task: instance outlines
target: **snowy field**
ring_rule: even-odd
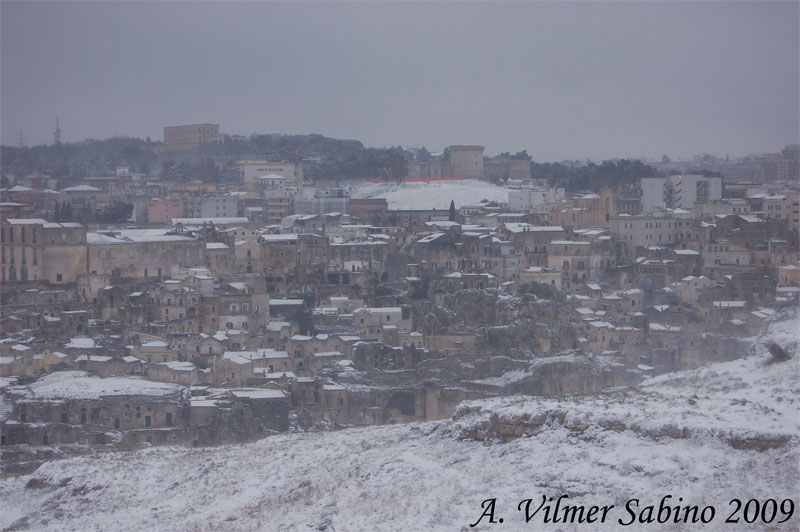
[[[583,398],[545,399],[518,396],[463,404],[451,421],[345,430],[333,433],[286,434],[246,445],[199,449],[161,447],[133,453],[100,454],[49,462],[30,475],[0,480],[0,528],[13,530],[150,531],[197,530],[264,531],[481,530],[799,530],[798,512],[785,524],[723,524],[733,508],[730,499],[796,499],[800,489],[798,474],[800,423],[800,357],[770,366],[764,342],[771,338],[786,346],[796,342],[800,323],[796,313],[772,324],[767,334],[756,339],[748,358],[650,379],[636,389]],[[709,525],[656,524],[620,527],[617,519],[630,519],[624,504],[633,497],[655,507],[666,494],[701,507],[713,505],[717,515]],[[571,504],[614,505],[605,524],[544,524],[539,514],[527,525],[517,507],[519,501],[567,494]],[[496,516],[505,522],[468,527],[481,516],[481,501],[496,498]],[[497,433],[523,427],[522,432],[503,443]]]
[[[452,199],[457,208],[466,205],[478,204],[482,200],[508,202],[508,190],[477,179],[466,179],[458,181],[450,181],[392,184],[363,182],[349,188],[352,198],[386,198],[390,209],[437,209],[448,210]]]

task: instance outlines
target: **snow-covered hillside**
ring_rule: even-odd
[[[603,530],[620,528],[617,519],[629,519],[625,501],[638,497],[641,507],[658,504],[663,496],[682,497],[685,505],[714,506],[717,515],[709,525],[651,524],[627,528],[642,530],[764,530],[761,524],[723,524],[733,509],[730,499],[795,499],[800,487],[798,460],[800,456],[800,360],[796,346],[799,324],[797,312],[771,324],[768,333],[756,339],[749,358],[655,378],[632,390],[558,400],[518,396],[463,404],[452,421],[354,429],[333,433],[286,434],[246,445],[202,449],[158,448],[132,453],[102,453],[46,463],[31,475],[0,480],[0,527],[18,530],[271,530]],[[604,524],[542,524],[541,514],[526,524],[516,505],[523,499],[538,499],[567,494],[571,504],[615,505]],[[771,338],[796,353],[790,361],[770,365],[764,342]],[[481,501],[496,498],[496,518],[504,517],[504,525],[482,522],[476,529],[468,527],[482,514]],[[786,524],[771,524],[777,530],[798,530],[800,520],[796,513]]]
[[[390,209],[438,209],[447,210],[452,199],[457,207],[479,203],[482,200],[508,202],[508,190],[477,179],[466,179],[455,181],[421,182],[396,184],[376,183],[365,182],[353,186],[349,189],[352,198],[386,198]]]

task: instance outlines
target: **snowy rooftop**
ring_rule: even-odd
[[[443,216],[447,217],[448,209],[451,199],[457,208],[468,205],[478,205],[483,200],[503,202],[508,202],[508,190],[478,179],[461,179],[449,181],[402,183],[363,183],[356,186],[352,193],[351,198],[386,198],[390,210],[405,209],[441,209]]]
[[[743,308],[747,305],[745,301],[713,301],[712,303],[715,308]]]
[[[229,393],[237,398],[260,399],[281,399],[286,397],[285,393],[279,390],[267,389],[241,389],[237,390],[233,390]]]
[[[249,223],[249,219],[245,217],[210,217],[208,218],[197,217],[193,218],[172,218],[171,221],[172,225],[180,224],[187,225],[193,225],[214,224],[218,225],[220,224],[224,225],[235,224],[245,224]]]
[[[560,226],[536,226],[525,223],[505,223],[504,225],[507,230],[513,233],[530,232],[561,232],[565,230]]]
[[[164,341],[156,340],[155,341],[151,341],[143,343],[141,347],[147,347],[160,348],[167,347],[170,345]]]
[[[92,349],[96,347],[94,339],[88,338],[73,338],[63,347],[67,348],[86,349]]]
[[[60,192],[101,192],[101,189],[87,185],[77,185],[75,186],[69,187],[61,190]]]
[[[181,392],[182,387],[174,384],[154,382],[131,377],[113,377],[103,378],[92,376],[82,371],[62,371],[49,374],[28,385],[12,388],[12,393],[30,400],[91,399],[98,399],[103,396],[126,395],[143,395],[170,396]]]

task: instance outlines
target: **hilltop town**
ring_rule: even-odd
[[[211,161],[211,174],[186,176],[119,166],[106,175],[85,176],[60,189],[63,179],[40,173],[3,175],[6,186],[0,191],[0,358],[2,461],[7,471],[25,471],[50,458],[101,449],[124,450],[165,444],[195,447],[253,440],[283,432],[319,431],[450,418],[463,401],[519,394],[559,397],[634,386],[646,378],[742,357],[766,322],[786,307],[797,306],[800,292],[798,145],[763,159],[763,172],[755,177],[658,171],[581,191],[533,176],[527,153],[486,157],[482,145],[455,145],[436,155],[413,149],[371,181],[306,180],[304,166],[326,164],[322,159],[259,158],[257,154]],[[164,128],[164,143],[154,143],[154,156],[176,160],[226,141],[215,123]]]

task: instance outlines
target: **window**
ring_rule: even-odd
[[[145,416],[145,427],[151,427],[151,416]]]

